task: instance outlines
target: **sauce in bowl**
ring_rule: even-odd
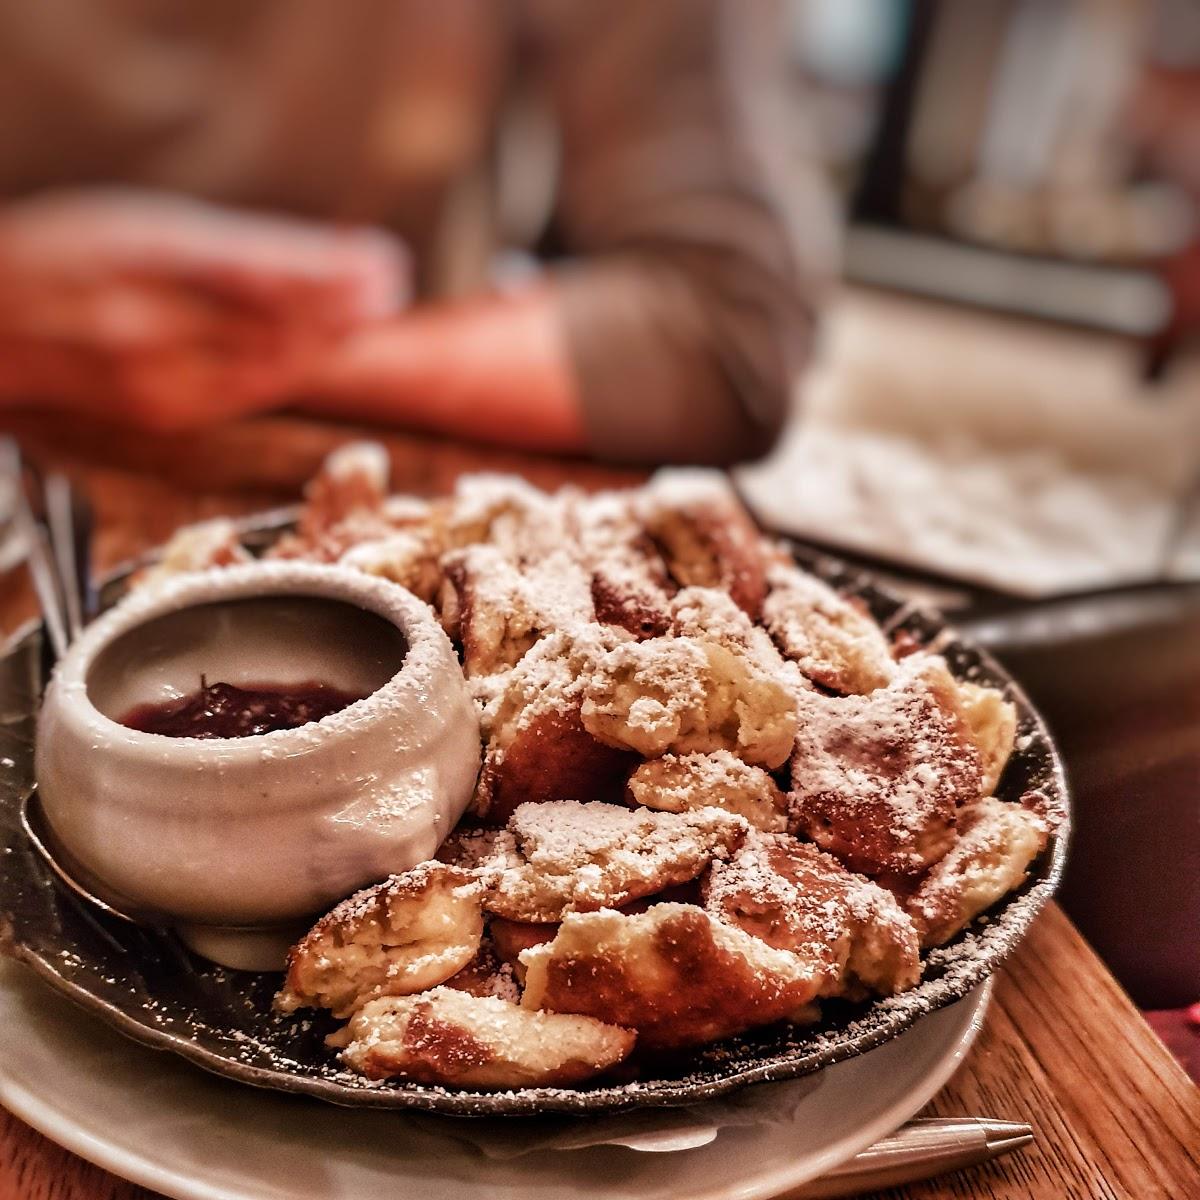
[[[200,688],[191,694],[166,702],[142,704],[126,712],[120,719],[120,724],[135,730],[172,737],[219,739],[247,737],[280,730],[293,729],[328,716],[365,697],[313,681],[287,685],[253,684],[244,687],[222,682],[208,684],[202,675]]]

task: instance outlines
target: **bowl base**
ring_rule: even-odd
[[[302,921],[277,926],[249,929],[193,924],[179,924],[174,927],[176,935],[193,952],[222,966],[242,971],[285,971],[288,951],[306,932],[312,922]]]

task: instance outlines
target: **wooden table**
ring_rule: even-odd
[[[998,1200],[1183,1200],[1200,1196],[1200,1095],[1062,912],[1052,904],[999,977],[986,1027],[963,1068],[927,1110],[934,1115],[978,1114],[1032,1122],[1038,1134],[1035,1147],[968,1172],[886,1193],[890,1200],[976,1197]],[[4,422],[36,460],[65,467],[89,491],[98,513],[97,555],[103,567],[160,542],[180,523],[219,513],[249,512],[292,500],[328,450],[357,431],[295,418],[261,419],[186,438],[137,438],[72,420],[41,423],[7,417]],[[0,1110],[0,1198],[7,1200],[152,1200],[153,1193],[121,1181],[58,1147]],[[517,470],[544,486],[569,481],[588,487],[635,481],[637,474],[587,464],[538,459],[404,435],[387,435],[396,488],[432,494],[447,489],[464,470]],[[25,581],[10,577],[0,588],[0,621],[7,630],[33,611]]]

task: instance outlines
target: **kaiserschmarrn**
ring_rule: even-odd
[[[346,1067],[371,1079],[394,1078],[463,1089],[580,1085],[617,1067],[629,1079],[642,1055],[699,1046],[775,1022],[811,1023],[825,1006],[902,993],[920,981],[923,951],[944,943],[1023,883],[1056,824],[1032,794],[1023,804],[996,798],[1017,735],[1017,709],[1004,693],[952,672],[944,658],[908,634],[882,630],[864,605],[797,566],[788,550],[760,534],[722,475],[666,471],[643,488],[589,494],[570,488],[550,495],[516,478],[473,475],[436,501],[387,496],[388,457],[379,446],[350,445],[333,454],[309,487],[300,521],[267,554],[339,564],[391,580],[431,605],[456,647],[480,717],[482,766],[469,812],[432,861],[395,875],[337,905],[293,950],[276,1008],[326,1010],[344,1024],[328,1039]],[[234,525],[223,521],[182,531],[140,584],[245,558]]]

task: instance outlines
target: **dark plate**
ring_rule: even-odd
[[[194,957],[169,935],[140,930],[101,915],[63,889],[26,842],[18,821],[20,799],[33,782],[33,742],[41,685],[41,629],[28,626],[11,641],[0,665],[0,947],[27,964],[53,987],[146,1046],[173,1051],[204,1068],[246,1083],[311,1096],[342,1105],[486,1116],[619,1111],[644,1106],[683,1105],[714,1098],[749,1084],[800,1077],[862,1053],[898,1035],[920,1017],[960,998],[989,975],[1016,946],[1059,882],[1065,857],[1069,802],[1062,767],[1047,729],[1023,693],[988,655],[962,642],[939,617],[905,603],[833,559],[797,547],[798,561],[846,593],[860,596],[888,630],[904,630],[946,656],[956,676],[1004,688],[1020,710],[1019,743],[996,794],[1015,801],[1031,788],[1040,790],[1060,820],[1055,835],[1022,887],[947,946],[928,954],[923,982],[904,995],[867,1003],[830,1005],[817,1027],[775,1026],[655,1065],[653,1078],[579,1088],[476,1093],[400,1083],[372,1084],[341,1069],[321,1041],[333,1023],[305,1017],[278,1018],[269,1009],[279,976],[228,971]],[[262,544],[282,526],[277,516],[247,526],[247,542]],[[110,603],[122,588],[123,575],[109,582],[105,597]]]

